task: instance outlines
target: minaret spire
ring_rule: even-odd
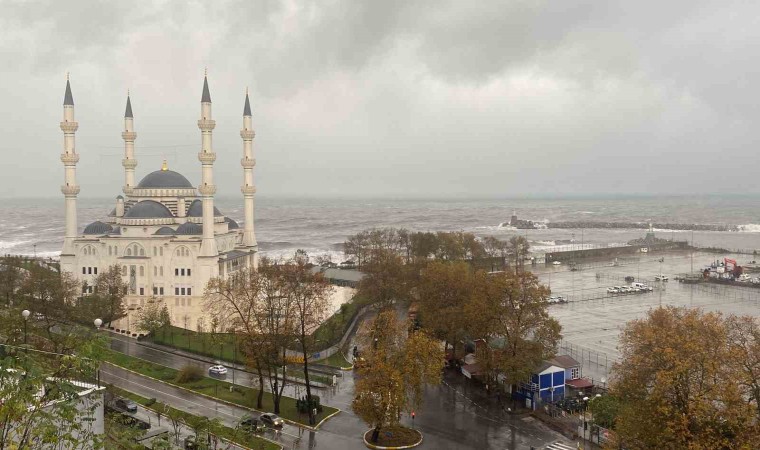
[[[134,155],[134,143],[138,134],[134,130],[134,121],[129,90],[128,91],[126,106],[124,118],[124,130],[122,133],[122,137],[125,143],[125,155],[122,164],[125,170],[125,184],[122,191],[129,197],[135,185],[135,169],[138,163]]]
[[[65,232],[63,249],[61,255],[61,269],[70,272],[74,272],[74,241],[77,236],[77,196],[80,191],[80,187],[76,180],[76,165],[79,160],[79,156],[76,151],[75,134],[78,128],[78,123],[75,119],[73,96],[71,90],[68,72],[63,105],[63,121],[59,123],[64,136],[64,150],[60,157],[65,169],[64,185],[62,185],[61,190],[65,198]]]
[[[241,163],[244,172],[243,183],[241,189],[244,199],[244,222],[243,245],[249,247],[256,247],[257,245],[254,230],[254,195],[256,191],[253,178],[253,169],[255,165],[255,160],[253,157],[253,148],[252,144],[255,134],[252,128],[252,117],[248,92],[246,87],[246,92],[243,115],[243,127],[240,132],[240,135],[243,140],[243,156]]]
[[[212,118],[211,98],[208,86],[207,75],[204,75],[204,80],[201,104],[201,119],[197,122],[202,134],[202,147],[198,157],[202,165],[202,180],[199,189],[202,199],[202,218],[203,230],[200,257],[215,257],[219,254],[214,235],[214,196],[216,189],[213,180],[213,166],[216,156],[212,149],[212,132],[215,127],[215,122]]]

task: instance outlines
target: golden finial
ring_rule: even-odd
[[[168,170],[166,158],[165,160],[164,158],[161,170],[163,171],[167,171]]]

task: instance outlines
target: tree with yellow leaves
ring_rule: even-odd
[[[662,307],[650,311],[645,318],[628,322],[620,338],[621,361],[615,365],[611,390],[620,400],[619,414],[616,421],[617,444],[629,449],[669,448],[700,449],[733,449],[756,448],[759,435],[758,418],[747,391],[741,385],[741,359],[734,343],[729,345],[729,337],[733,332],[728,325],[734,318],[725,319],[718,313],[684,308]]]
[[[370,333],[366,336],[366,365],[359,369],[352,408],[355,413],[374,429],[372,437],[373,442],[377,442],[380,431],[386,427],[398,425],[401,412],[410,412],[421,408],[424,385],[440,383],[444,357],[443,349],[437,341],[421,330],[407,335],[407,327],[398,320],[395,310],[387,310],[380,313],[373,322]]]

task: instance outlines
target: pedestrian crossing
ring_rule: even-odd
[[[555,442],[544,447],[544,450],[576,450],[576,447],[559,442]]]

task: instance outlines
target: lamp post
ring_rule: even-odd
[[[27,325],[28,319],[30,315],[30,311],[25,309],[26,310],[23,310],[21,314],[24,320],[24,340],[25,352],[28,353],[27,342]]]
[[[93,322],[96,329],[96,334],[100,329],[103,323],[102,319],[98,318],[95,318]],[[98,366],[97,373],[97,384],[99,388],[100,386],[100,370]]]
[[[583,411],[583,432],[584,448],[586,444],[586,428],[587,430],[586,414],[588,406],[589,397],[585,396],[586,397],[583,397],[584,406]]]

